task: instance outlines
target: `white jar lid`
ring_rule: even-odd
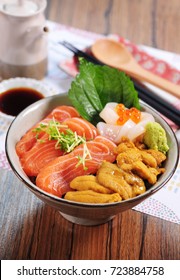
[[[0,10],[5,13],[12,16],[23,17],[30,16],[35,14],[38,12],[39,12],[46,7],[46,1],[44,0],[40,1],[34,0],[3,0],[3,3],[0,4]]]

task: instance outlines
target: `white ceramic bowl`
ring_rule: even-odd
[[[43,191],[34,184],[29,179],[22,169],[17,155],[15,150],[15,146],[17,142],[35,123],[39,121],[54,108],[59,105],[65,104],[70,105],[70,101],[68,99],[67,94],[60,94],[62,95],[57,95],[43,99],[31,105],[18,115],[12,123],[8,131],[6,139],[6,154],[10,165],[17,176],[28,189],[34,193],[39,198],[46,203],[60,211],[61,215],[70,221],[75,223],[87,225],[95,225],[107,222],[109,220],[117,214],[121,212],[132,208],[159,190],[167,183],[174,173],[178,162],[178,144],[174,133],[166,122],[162,119],[160,115],[150,107],[141,102],[143,110],[151,113],[155,118],[164,128],[166,130],[169,147],[170,147],[165,165],[166,171],[158,179],[157,183],[150,188],[143,194],[131,199],[115,203],[103,204],[92,204],[71,202],[47,193]]]

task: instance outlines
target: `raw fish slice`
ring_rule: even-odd
[[[113,124],[108,124],[104,122],[100,122],[97,124],[97,128],[100,134],[101,135],[109,139],[115,143],[115,140],[121,128],[121,126]]]
[[[65,124],[71,129],[71,130],[75,132],[76,131],[78,135],[83,136],[87,139],[85,140],[91,140],[95,138],[98,134],[97,128],[85,119],[79,118],[75,117],[77,118],[72,118],[65,120],[66,121],[62,123]]]
[[[94,141],[99,143],[100,142],[102,146],[103,144],[106,145],[108,148],[109,146],[109,149],[112,153],[114,156],[115,148],[117,147],[115,143],[114,145],[114,142],[109,139],[107,139],[107,138],[100,135],[98,135],[94,140]]]
[[[119,144],[123,136],[127,136],[129,131],[131,131],[132,128],[136,126],[136,125],[130,118],[124,125],[120,126],[121,125],[108,124],[103,122],[99,122],[97,125],[97,128],[100,134],[101,135],[105,137],[106,137],[114,142],[114,143]]]
[[[123,136],[127,137],[128,138],[132,141],[137,137],[144,133],[145,131],[146,124],[150,122],[154,122],[155,121],[153,116],[150,114],[145,112],[141,112],[141,119],[137,124],[133,121],[130,119],[123,124],[122,126],[118,125],[101,122],[100,121],[97,125],[98,132],[103,136],[106,137],[111,140],[115,143],[118,144],[120,143]]]
[[[116,157],[114,152],[116,145],[109,140],[101,136],[97,136],[94,140],[86,143],[86,144],[91,156],[90,160],[88,157],[85,161],[85,167],[81,164],[79,160],[83,157],[84,151],[84,145],[82,144],[75,148],[74,151],[69,154],[59,157],[55,159],[48,164],[41,170],[36,179],[36,185],[40,188],[47,192],[55,195],[61,197],[68,191],[70,190],[69,184],[71,180],[78,176],[82,175],[95,174],[103,161],[114,162]]]
[[[51,119],[53,118],[60,122],[61,122],[66,119],[74,117],[80,117],[79,113],[78,112],[74,107],[70,106],[62,105],[63,106],[59,106],[54,109],[53,110],[53,111],[46,117]]]
[[[16,152],[17,154],[20,158],[25,155],[25,153],[31,149],[37,141],[37,136],[36,138],[37,132],[34,131],[34,129],[38,127],[40,123],[47,124],[51,119],[46,118],[48,119],[43,119],[43,121],[42,121],[33,127],[24,135],[23,136],[20,140],[16,145]],[[45,133],[42,131],[38,133],[38,139],[41,139]]]
[[[118,103],[112,102],[110,102],[106,104],[104,108],[100,113],[100,117],[108,124],[114,124],[112,125],[116,124],[116,123],[119,118],[119,116],[116,111],[116,106],[117,108]]]
[[[123,137],[125,137],[123,136],[127,137],[129,131],[130,131],[134,128],[136,127],[136,123],[134,122],[130,119],[123,125],[122,124],[120,131],[118,133],[116,138],[115,139],[115,143],[120,143],[122,138]]]
[[[44,134],[40,141],[36,142],[33,147],[29,151],[25,153],[23,157],[20,159],[22,167],[24,171],[29,177],[36,176],[37,176],[41,169],[48,163],[52,160],[64,154],[64,150],[63,152],[60,148],[55,148],[56,141],[54,140],[49,141],[49,137],[48,134]]]
[[[76,110],[76,109],[70,106],[66,106],[62,105],[64,106],[59,106],[52,111],[48,116],[38,123],[25,134],[16,145],[16,151],[17,155],[21,158],[26,152],[30,150],[37,141],[36,136],[36,132],[32,131],[34,130],[34,128],[38,127],[40,123],[48,123],[51,119],[55,118],[56,121],[62,122],[66,119],[72,117],[77,117],[80,115],[79,114]],[[44,132],[41,132],[38,137],[39,140],[44,134]]]
[[[37,176],[41,169],[49,162],[57,157],[62,155],[66,153],[65,152],[55,148],[56,141],[52,140],[49,141],[49,136],[48,134],[44,134],[40,139],[40,141],[37,141],[30,150],[25,153],[20,159],[23,168],[25,172],[28,176]],[[67,129],[68,128],[69,128],[74,132],[76,131],[78,135],[83,136],[84,136],[86,140],[90,140],[94,139],[97,134],[97,129],[92,124],[85,120],[78,118],[71,118],[63,122],[62,125],[66,125],[68,127],[61,127],[59,131],[65,133]]]

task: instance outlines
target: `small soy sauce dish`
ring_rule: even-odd
[[[13,120],[17,115],[27,107],[35,102],[48,96],[54,95],[55,93],[56,92],[43,82],[41,81],[29,78],[24,78],[16,77],[18,78],[13,78],[5,80],[3,80],[0,84],[0,115],[6,118],[11,119]]]

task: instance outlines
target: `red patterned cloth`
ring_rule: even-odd
[[[119,35],[112,35],[109,37],[113,36],[113,39],[115,39],[125,45],[130,52],[138,63],[139,64],[145,69],[157,75],[174,83],[180,85],[180,71],[170,65],[165,61],[160,59],[158,59],[152,56],[146,52],[140,47],[123,38],[118,36]],[[68,59],[60,63],[60,67],[66,71],[69,75],[75,76],[78,72],[77,64],[77,60],[74,58],[72,59]]]

